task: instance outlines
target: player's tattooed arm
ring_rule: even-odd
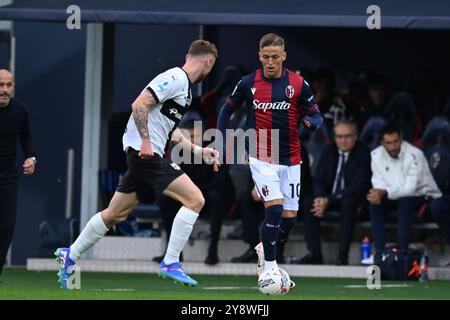
[[[138,131],[142,140],[139,155],[142,159],[148,158],[153,156],[153,151],[150,142],[150,137],[148,127],[148,111],[151,106],[156,104],[157,102],[155,98],[151,92],[147,90],[143,90],[136,100],[133,102],[132,107],[133,118],[135,122]]]
[[[132,107],[133,117],[137,128],[142,139],[149,139],[148,122],[148,110],[152,105],[156,104],[154,96],[147,90],[143,90],[136,100],[133,102]]]

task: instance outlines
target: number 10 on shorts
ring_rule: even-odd
[[[291,198],[297,198],[295,197],[299,198],[300,196],[300,183],[295,184],[293,183],[290,184],[291,190]]]

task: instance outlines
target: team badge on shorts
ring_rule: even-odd
[[[178,170],[182,169],[175,163],[173,162],[169,164],[175,169]]]
[[[292,85],[288,85],[285,90],[286,95],[288,98],[292,98],[294,96],[295,92],[294,87]]]
[[[269,191],[267,185],[264,185],[262,188],[262,192],[264,197],[267,197],[269,195]]]

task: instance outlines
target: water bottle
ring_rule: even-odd
[[[371,254],[371,244],[369,239],[370,238],[366,236],[362,241],[361,246],[361,261],[370,258]]]
[[[420,280],[422,282],[430,280],[428,278],[428,255],[426,249],[421,257],[419,269],[420,273],[419,282]]]

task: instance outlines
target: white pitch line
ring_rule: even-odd
[[[390,284],[386,285],[381,285],[381,288],[394,288],[407,287],[411,287],[411,285],[405,284]],[[367,288],[367,285],[346,285],[345,288]]]
[[[202,289],[211,290],[228,290],[245,289],[259,289],[256,287],[202,287]]]
[[[134,289],[129,289],[114,288],[110,289],[92,289],[88,291],[105,291],[126,292],[131,292],[136,290]]]

